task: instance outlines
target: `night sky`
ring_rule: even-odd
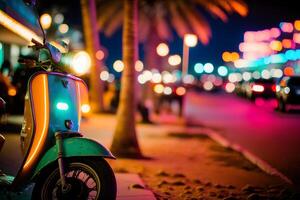
[[[246,31],[253,31],[276,27],[277,27],[281,21],[293,21],[300,18],[300,14],[299,13],[300,7],[296,5],[297,1],[289,0],[277,0],[273,1],[253,0],[246,0],[249,7],[249,12],[248,16],[244,18],[236,14],[230,14],[228,23],[224,23],[220,20],[212,17],[206,13],[204,13],[211,26],[212,32],[212,38],[210,42],[207,46],[203,46],[202,44],[198,43],[197,47],[190,49],[190,66],[197,62],[210,62],[216,65],[222,65],[221,55],[224,50],[233,51],[238,51],[238,45],[243,39],[243,33]],[[49,8],[49,4],[55,6],[60,9],[64,7],[62,12],[65,16],[65,22],[75,26],[80,26],[81,22],[80,7],[79,0],[73,0],[71,6],[69,0],[46,0],[41,2],[41,8],[45,7]],[[108,50],[109,54],[105,62],[108,67],[112,66],[113,61],[121,58],[121,40],[122,32],[120,30],[111,37],[107,39],[101,32],[100,37],[101,44]],[[182,54],[182,40],[174,34],[175,36],[173,40],[170,44],[170,48],[171,54],[175,53]],[[142,47],[140,47],[140,57],[143,57]],[[72,8],[70,13],[67,8]]]

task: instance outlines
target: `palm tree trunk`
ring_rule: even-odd
[[[142,156],[139,146],[136,133],[135,124],[136,98],[135,92],[136,90],[136,77],[134,65],[138,55],[138,38],[137,36],[138,20],[137,16],[138,12],[138,8],[137,6],[138,0],[124,0],[124,14],[123,37],[122,41],[124,69],[122,76],[121,82],[121,86],[120,101],[117,113],[117,124],[111,148],[111,150],[116,156],[121,157],[133,157],[137,158]]]
[[[81,0],[81,7],[82,13],[83,27],[86,49],[91,58],[92,63],[91,67],[90,78],[90,91],[91,105],[93,112],[100,112],[104,110],[103,101],[103,86],[102,82],[99,77],[100,72],[102,67],[103,67],[102,62],[96,59],[96,53],[100,48],[99,36],[98,32],[96,28],[96,7],[95,0]]]

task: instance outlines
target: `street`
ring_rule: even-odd
[[[300,184],[300,158],[299,154],[300,134],[299,128],[300,116],[299,112],[282,113],[274,112],[268,102],[263,105],[258,106],[247,100],[233,95],[225,94],[189,93],[187,97],[187,104],[186,106],[188,119],[196,119],[205,125],[214,129],[221,134],[231,142],[238,144],[262,159],[281,172],[298,185]]]

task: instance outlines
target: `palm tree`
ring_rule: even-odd
[[[96,4],[95,0],[81,0],[81,7],[83,23],[83,27],[86,49],[91,58],[91,62],[90,85],[90,89],[91,105],[93,112],[99,112],[103,111],[103,86],[99,77],[100,72],[102,67],[102,63],[96,58],[96,53],[100,48],[98,29],[92,24],[96,24]]]
[[[117,113],[117,124],[113,141],[111,148],[111,151],[120,157],[141,157],[141,153],[136,135],[135,123],[136,97],[135,99],[136,82],[136,78],[134,65],[137,60],[138,54],[138,42],[137,35],[138,21],[137,17],[138,13],[138,9],[137,4],[138,0],[124,0],[124,17],[122,41],[122,49],[124,68],[121,81],[121,88],[120,101]]]
[[[203,15],[199,12],[198,7],[202,7],[209,13],[225,22],[229,21],[226,13],[230,14],[236,12],[242,16],[246,16],[248,11],[247,6],[242,0],[163,0],[139,0],[138,9],[139,7],[139,40],[148,45],[145,45],[145,54],[146,66],[152,68],[157,66],[154,58],[158,55],[155,54],[155,49],[158,43],[162,41],[170,41],[172,38],[172,29],[174,29],[179,36],[183,38],[186,33],[195,33],[203,44],[208,44],[209,40],[211,37],[211,31],[208,23]],[[116,0],[97,0],[101,3],[98,4],[98,9],[102,11],[98,13],[98,26],[107,36],[111,36],[123,23],[123,15],[122,10],[123,6],[122,1]]]
[[[241,0],[149,0],[98,0],[98,10],[102,10],[98,14],[98,26],[105,34],[109,36],[119,28],[123,23],[123,61],[125,66],[122,77],[122,84],[120,101],[117,116],[117,125],[111,149],[117,156],[128,157],[132,157],[141,156],[141,152],[138,143],[135,127],[135,112],[136,108],[135,99],[136,78],[135,75],[134,64],[137,58],[138,47],[137,42],[137,28],[139,28],[139,39],[143,42],[151,43],[152,41],[167,40],[171,39],[171,29],[174,28],[178,35],[182,37],[187,33],[195,33],[203,44],[207,44],[211,36],[210,28],[205,18],[202,16],[197,8],[199,6],[204,7],[208,12],[224,21],[227,21],[227,13],[237,12],[242,16],[246,16],[248,10],[246,4]],[[155,49],[149,49],[147,53],[154,53]],[[140,16],[138,22],[137,17],[138,10]],[[157,45],[148,45],[153,48]]]

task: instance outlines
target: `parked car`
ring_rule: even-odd
[[[246,95],[249,99],[254,100],[258,97],[265,98],[275,98],[276,96],[276,85],[274,79],[257,79],[255,80],[251,80],[248,85],[247,83],[246,91]]]
[[[300,76],[284,76],[276,87],[276,95],[278,102],[278,110],[282,112],[284,112],[287,110],[286,107],[288,104],[295,105],[300,105]]]

